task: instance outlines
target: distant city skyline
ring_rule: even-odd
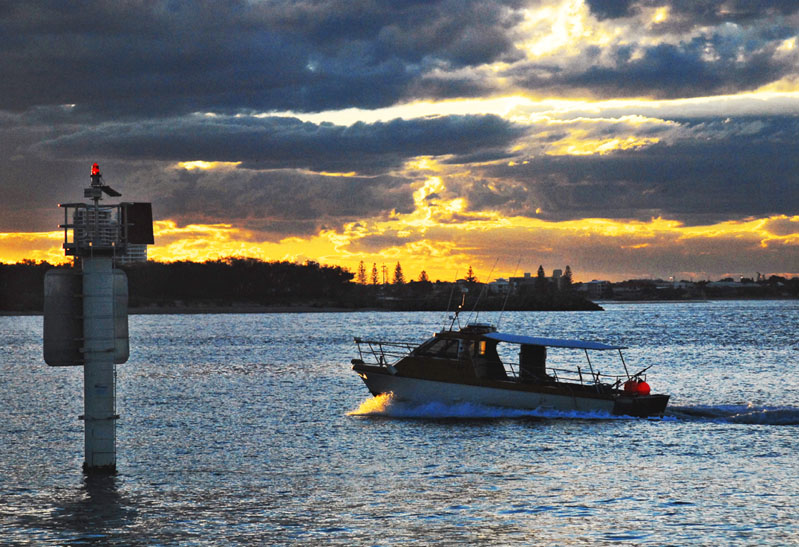
[[[409,281],[425,270],[431,280],[457,280],[470,265],[478,277],[508,277],[543,265],[547,271],[571,265],[576,281],[647,278],[710,279],[799,274],[799,4],[777,0],[720,2],[549,0],[389,3],[236,1],[221,3],[170,2],[126,3],[97,0],[79,4],[11,0],[0,13],[0,207],[0,261],[40,260],[63,261],[60,202],[79,200],[92,163],[99,162],[105,181],[123,194],[122,200],[153,202],[155,244],[147,250],[151,260],[202,260],[234,256],[340,265],[356,273],[358,264],[401,265]]]

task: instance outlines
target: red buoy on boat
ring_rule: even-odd
[[[633,394],[638,395],[650,395],[651,389],[648,383],[642,380],[636,379],[631,379],[624,383],[623,389],[625,393]]]

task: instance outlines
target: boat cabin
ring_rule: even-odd
[[[372,357],[376,363],[387,367],[392,374],[450,382],[506,381],[520,383],[546,384],[560,382],[571,382],[579,384],[614,384],[616,388],[626,379],[630,378],[620,352],[624,347],[588,341],[543,338],[500,333],[491,325],[477,324],[465,327],[460,330],[443,330],[418,346],[355,339],[359,347],[361,358],[353,361],[363,363],[364,355]],[[618,350],[625,372],[624,376],[606,376],[594,371],[587,350]],[[584,350],[588,367],[585,371],[579,366],[574,369],[564,369],[548,367],[548,351],[550,347]],[[502,360],[497,348],[500,341],[518,346],[518,361]],[[406,346],[406,352],[392,352],[391,348],[400,345]],[[369,351],[361,350],[361,344],[368,345]]]
[[[662,416],[669,398],[666,394],[650,394],[644,375],[648,367],[630,376],[621,351],[624,347],[588,341],[543,338],[500,333],[491,325],[476,324],[457,330],[443,330],[418,346],[410,343],[355,339],[360,357],[352,360],[353,368],[374,395],[389,393],[401,400],[440,401],[449,402],[472,401],[488,405],[530,409],[547,408],[568,411],[594,411],[642,417]],[[588,350],[617,350],[625,373],[617,376],[602,374],[592,365]],[[566,348],[583,350],[587,369],[572,360],[574,355],[566,355],[566,361],[557,365],[571,368],[557,368],[548,364],[548,348]],[[502,342],[518,347],[518,360],[514,362],[513,349]]]

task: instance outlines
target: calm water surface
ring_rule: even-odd
[[[673,394],[667,417],[661,420],[622,419],[587,415],[570,417],[475,407],[410,406],[392,403],[362,415],[349,415],[371,397],[350,367],[354,335],[420,341],[442,326],[444,314],[390,313],[131,316],[131,360],[118,367],[118,475],[108,479],[87,479],[83,476],[82,375],[80,368],[50,368],[42,361],[40,317],[0,317],[0,542],[10,544],[314,544],[369,545],[421,544],[642,545],[786,545],[799,543],[799,465],[797,461],[799,411],[798,302],[711,302],[678,304],[607,304],[605,313],[505,313],[501,318],[501,330],[542,336],[593,339],[630,346],[625,355],[631,370],[653,365],[647,378],[655,391]],[[498,314],[483,314],[478,320],[497,323]]]

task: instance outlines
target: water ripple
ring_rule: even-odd
[[[637,369],[654,363],[649,380],[655,389],[673,394],[667,417],[661,420],[620,419],[597,415],[562,415],[463,405],[452,406],[384,404],[365,410],[360,404],[373,400],[348,364],[353,355],[352,336],[419,339],[440,325],[440,314],[366,313],[131,317],[131,360],[118,368],[118,476],[90,482],[82,475],[82,370],[44,366],[41,356],[41,317],[0,318],[0,386],[0,464],[0,527],[3,543],[14,545],[295,545],[799,545],[799,471],[796,467],[799,379],[794,371],[799,304],[794,302],[711,302],[694,304],[607,305],[604,313],[506,313],[502,321],[507,330],[556,337],[598,339],[632,346],[626,355]]]

